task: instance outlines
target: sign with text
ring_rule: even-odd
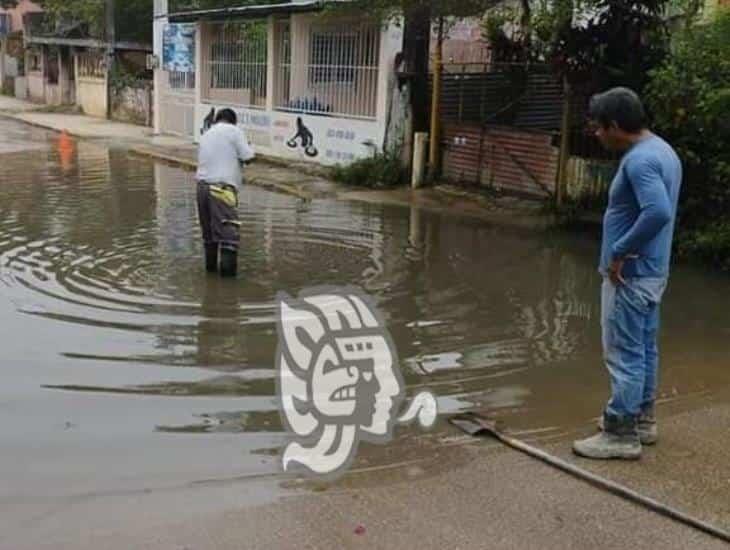
[[[251,109],[234,108],[238,116],[239,124],[245,131],[251,144],[258,153],[296,160],[308,161],[326,165],[348,164],[358,159],[371,156],[375,150],[379,150],[384,140],[384,125],[376,121],[357,120],[331,116],[302,113],[264,111]],[[200,105],[197,110],[198,139],[213,124],[217,111],[226,106]]]

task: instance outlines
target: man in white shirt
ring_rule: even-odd
[[[198,182],[198,192],[197,196],[199,216],[205,246],[206,268],[208,272],[219,272],[224,277],[235,277],[237,270],[237,256],[240,240],[240,224],[238,212],[238,193],[242,184],[241,163],[249,163],[256,155],[247,140],[244,131],[237,126],[237,115],[230,109],[223,109],[215,116],[215,124],[202,136],[199,147],[199,158],[196,178]]]

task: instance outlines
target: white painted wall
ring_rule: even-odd
[[[74,65],[76,85],[76,103],[82,110],[87,115],[103,118],[107,118],[107,105],[108,101],[107,86],[107,78],[80,77],[79,73],[78,56],[74,56]]]
[[[229,106],[238,113],[240,126],[245,130],[251,143],[257,152],[267,155],[319,163],[324,165],[347,164],[357,159],[372,155],[374,146],[380,150],[384,142],[388,108],[389,79],[394,69],[395,57],[402,47],[402,28],[395,24],[384,29],[381,35],[380,68],[378,75],[377,120],[363,120],[341,117],[306,115],[276,111],[270,108],[261,110],[240,108],[222,101],[211,103],[202,103],[201,97],[206,75],[201,73],[196,85],[195,140],[199,141],[205,119],[212,112]],[[312,16],[296,14],[292,16],[292,98],[297,98],[299,91],[306,93],[309,89],[308,77],[306,66],[309,61],[308,48]],[[298,130],[298,119],[312,134],[314,145],[306,152],[301,146],[301,140],[292,141]],[[197,66],[201,67],[202,56],[206,54],[204,47],[205,26],[199,24],[197,43]],[[270,106],[273,96],[273,84],[269,84]],[[305,67],[298,72],[295,67]],[[273,46],[269,50],[273,58]],[[269,76],[274,72],[270,66]],[[269,64],[273,66],[272,57]]]

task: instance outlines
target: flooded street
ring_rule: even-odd
[[[267,501],[282,491],[276,456],[283,439],[275,395],[275,295],[282,290],[294,296],[307,287],[333,284],[358,286],[375,297],[393,335],[409,394],[429,387],[438,397],[441,414],[477,409],[497,414],[527,439],[558,440],[596,416],[608,394],[607,377],[600,363],[598,245],[595,236],[533,233],[502,229],[451,214],[436,214],[413,208],[330,200],[309,201],[248,186],[241,195],[243,228],[238,281],[221,280],[205,273],[197,221],[194,178],[190,172],[131,155],[122,148],[94,142],[59,143],[59,136],[3,119],[0,142],[0,508],[10,509],[1,522],[33,522],[60,507],[106,495],[150,494],[218,483],[235,484],[225,504]],[[697,402],[730,388],[730,318],[727,311],[730,279],[694,268],[677,267],[664,305],[662,399]],[[362,472],[363,483],[383,483],[366,472],[408,470],[409,474],[426,476],[459,461],[458,438],[442,419],[432,433],[400,429],[392,446],[363,448],[351,478]],[[182,498],[180,508],[188,512],[217,505]]]

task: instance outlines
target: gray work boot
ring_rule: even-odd
[[[655,414],[655,408],[651,407],[642,412],[638,421],[638,432],[641,444],[643,445],[650,446],[655,445],[658,441],[658,426]],[[600,431],[604,430],[604,420],[603,416],[598,419],[598,427]]]
[[[629,416],[622,417],[605,414],[603,423],[605,428],[599,434],[584,440],[576,441],[573,446],[574,453],[583,457],[595,459],[618,459],[635,460],[641,458],[642,448],[638,433],[638,418]]]

